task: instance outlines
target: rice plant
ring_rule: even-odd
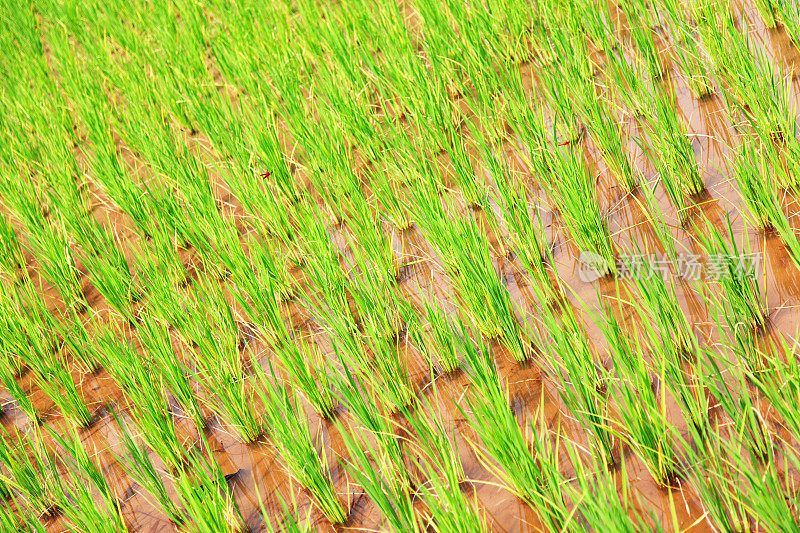
[[[587,427],[592,437],[591,444],[593,453],[597,456],[599,461],[611,466],[615,463],[615,439],[610,423],[606,393],[608,379],[595,361],[595,356],[579,324],[574,310],[567,304],[558,316],[558,311],[551,309],[544,309],[541,318],[544,331],[540,332],[538,326],[532,326],[537,333],[535,340],[548,358],[549,363],[560,382],[560,395],[575,417]]]
[[[0,462],[3,466],[0,476],[7,487],[14,489],[18,494],[18,499],[33,516],[42,517],[56,513],[61,501],[64,485],[53,457],[43,444],[40,433],[35,432],[31,438],[20,435],[12,437],[4,430],[0,436],[3,446],[0,447]]]
[[[615,273],[616,265],[612,242],[608,232],[607,225],[598,205],[594,179],[580,152],[576,150],[567,150],[555,158],[555,169],[560,179],[554,181],[551,186],[551,193],[570,236],[574,241],[580,252],[589,252],[598,255],[597,274],[601,276]]]
[[[180,524],[184,521],[183,516],[171,499],[161,474],[157,470],[149,456],[146,448],[133,437],[118,415],[114,413],[115,420],[121,429],[121,439],[126,455],[120,459],[125,469],[132,478],[136,480],[158,504],[161,509],[173,523]]]
[[[698,230],[698,237],[710,257],[711,274],[716,277],[723,291],[724,298],[718,294],[714,294],[713,298],[730,313],[735,321],[737,331],[740,327],[749,328],[762,328],[767,322],[765,297],[762,293],[753,261],[758,257],[748,253],[748,250],[737,245],[730,218],[727,218],[724,231],[719,230],[706,221],[706,234]]]
[[[287,391],[284,385],[277,382],[277,378],[273,371],[270,379],[257,361],[253,361],[253,367],[260,385],[258,389],[265,412],[265,417],[269,425],[271,438],[280,452],[289,475],[309,491],[316,504],[333,524],[341,524],[346,521],[347,513],[326,472],[325,450],[319,455],[312,440],[309,424],[305,414],[298,409],[297,398]]]

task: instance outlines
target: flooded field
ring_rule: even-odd
[[[797,531],[800,464],[800,375],[796,338],[800,290],[798,92],[800,13],[792,1],[659,0],[315,2],[136,1],[129,4],[37,1],[21,9],[10,1],[0,5],[3,116],[0,120],[0,306],[0,438],[0,530],[61,532],[424,531]]]

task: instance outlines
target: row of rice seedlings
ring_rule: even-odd
[[[288,474],[309,491],[313,499],[328,519],[334,524],[342,524],[346,521],[347,513],[326,472],[327,468],[325,450],[318,454],[313,442],[307,417],[301,406],[298,405],[296,393],[287,391],[286,386],[280,383],[271,368],[271,379],[266,374],[258,361],[253,361],[254,372],[260,384],[257,390],[262,400],[267,424],[270,429],[271,439],[279,450]]]
[[[588,252],[597,256],[596,267],[598,275],[603,276],[616,273],[616,264],[612,242],[608,232],[606,221],[600,211],[594,179],[580,151],[570,149],[557,155],[554,159],[554,169],[559,177],[550,184],[550,194],[554,201],[565,226],[580,252]]]
[[[87,134],[93,148],[89,153],[92,176],[112,199],[134,222],[139,232],[146,236],[154,234],[157,218],[153,218],[156,197],[163,195],[157,188],[146,185],[140,186],[128,176],[124,164],[121,160],[114,141],[110,123],[108,99],[100,80],[89,75],[90,69],[78,65],[65,34],[61,35],[51,43],[60,49],[57,54],[62,65],[60,72],[64,77],[69,97],[74,99],[78,114],[87,129]],[[57,31],[49,33],[53,36],[58,35]]]
[[[593,452],[599,461],[609,466],[616,464],[614,454],[616,441],[610,422],[607,397],[607,378],[595,361],[594,354],[571,306],[567,303],[558,315],[558,310],[544,308],[540,316],[545,330],[538,333],[537,344],[545,353],[551,366],[561,382],[560,395],[573,414],[591,434],[590,444]]]
[[[160,373],[154,370],[152,362],[143,359],[129,342],[115,338],[112,333],[107,333],[98,338],[98,346],[104,357],[103,365],[123,391],[131,414],[144,438],[150,447],[169,468],[178,469],[182,463],[185,454],[182,442],[176,430],[171,414]]]
[[[723,290],[723,295],[714,293],[713,298],[721,308],[725,308],[735,322],[733,326],[736,331],[743,327],[749,330],[764,328],[767,318],[766,295],[762,293],[758,279],[754,272],[748,272],[747,261],[753,257],[748,248],[737,245],[729,216],[726,220],[725,230],[721,231],[706,221],[706,234],[700,229],[696,231],[699,240],[713,264],[713,267],[719,270],[718,281]]]
[[[40,434],[36,431],[30,438],[19,433],[12,438],[4,428],[0,440],[0,463],[3,467],[0,471],[0,477],[6,486],[17,493],[17,503],[23,506],[33,517],[43,517],[57,513],[63,492],[63,482],[54,460],[43,445]]]
[[[145,446],[132,436],[127,427],[115,412],[114,417],[121,430],[120,439],[125,452],[124,456],[118,458],[124,469],[146,492],[173,523],[180,524],[184,522],[184,516],[173,502],[169,495],[161,473],[157,469],[151,459]]]
[[[63,456],[69,469],[67,474],[68,482],[60,509],[66,519],[74,525],[95,533],[113,533],[127,530],[122,514],[120,500],[103,474],[94,454],[90,455],[74,427],[65,437],[52,430],[50,432],[55,442],[64,453]],[[102,506],[96,505],[95,490],[99,493]]]

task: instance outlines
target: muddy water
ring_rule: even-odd
[[[762,288],[766,294],[773,330],[793,334],[800,310],[800,274],[777,236],[745,228],[744,205],[726,166],[731,147],[737,144],[721,96],[694,99],[681,75],[672,68],[664,51],[664,64],[669,66],[666,77],[675,94],[678,107],[690,133],[707,188],[695,209],[721,227],[726,214],[730,214],[736,238],[764,256]],[[265,529],[259,510],[259,494],[277,524],[283,514],[274,496],[297,501],[299,515],[309,512],[317,531],[334,529],[311,505],[309,496],[285,475],[279,455],[267,438],[249,446],[241,443],[225,423],[206,411],[209,427],[203,432],[230,484],[244,520],[252,532]],[[460,410],[470,381],[464,371],[436,378],[434,391],[426,363],[415,349],[402,350],[419,393],[434,401],[448,429],[456,429],[458,447],[468,479],[466,490],[474,494],[495,530],[509,533],[537,531],[541,525],[536,513],[501,486],[466,442],[474,437]],[[94,375],[81,374],[74,365],[73,373],[80,390],[96,417],[95,424],[79,433],[118,496],[130,531],[163,532],[174,527],[127,474],[116,455],[121,454],[119,429],[109,410],[125,411],[125,398],[105,369]],[[520,367],[500,345],[493,350],[512,400],[512,407],[522,426],[534,424],[542,412],[550,428],[580,446],[587,444],[587,434],[560,399],[556,378],[535,362]],[[401,233],[384,227],[390,232],[396,255],[404,265],[399,283],[399,292],[419,310],[423,297],[436,299],[449,314],[459,310],[451,283],[422,234],[415,227]],[[654,242],[655,236],[641,210],[644,199],[640,193],[626,194],[617,187],[594,143],[586,142],[586,160],[598,180],[598,194],[618,251],[633,252],[637,243]],[[668,489],[656,484],[640,460],[625,449],[629,480],[644,512],[652,512],[662,524],[671,524],[673,508],[681,531],[710,531],[697,495],[683,483]],[[382,521],[378,510],[335,460],[347,455],[335,425],[316,417],[309,405],[304,405],[319,449],[329,459],[331,480],[352,512],[344,531],[380,530]],[[627,290],[625,282],[583,283],[577,275],[577,251],[555,211],[543,212],[549,239],[555,244],[553,268],[569,288],[572,302],[583,302],[592,312],[598,311],[598,291],[605,299]],[[497,256],[494,261],[522,317],[537,314],[537,304],[529,287],[526,274],[514,258]],[[754,10],[743,11],[760,45],[789,69],[800,67],[799,53],[782,30],[766,30]],[[93,212],[100,222],[119,231],[131,261],[136,260],[141,244],[131,223],[98,188]],[[700,332],[710,331],[707,304],[689,283],[677,285],[679,303]],[[690,231],[682,227],[662,187],[656,187],[656,199],[680,251],[700,253]],[[31,371],[19,379],[47,423],[62,428],[66,423],[50,399],[37,387]],[[286,319],[295,326],[301,326],[308,339],[329,352],[330,345],[324,333],[295,301],[286,303]],[[88,324],[108,320],[113,311],[82,271],[81,281],[91,308],[83,314]],[[214,189],[226,217],[235,219],[244,213],[220,176],[211,171]],[[48,308],[57,314],[64,306],[54,289],[41,277],[35,261],[28,256],[31,281],[40,288]],[[11,403],[1,421],[8,432],[31,432],[31,423]],[[635,143],[628,142],[629,156],[647,184],[654,184],[654,170]],[[473,216],[487,231],[494,252],[501,251],[502,236],[493,235],[485,221],[486,214],[463,209],[462,216]],[[175,423],[192,442],[198,442],[197,430],[176,408]],[[602,335],[584,315],[587,336],[602,358]],[[506,155],[527,178],[523,152],[509,144]],[[345,258],[349,255],[341,227],[331,231]],[[523,77],[531,88],[535,82],[535,66],[522,65]],[[640,134],[635,117],[625,117],[624,131],[632,135]],[[192,349],[174,335],[179,356],[188,360]],[[66,523],[57,517],[47,522],[47,531],[65,531]],[[184,264],[199,268],[192,250],[181,252]],[[197,140],[204,158],[216,157],[205,139]],[[793,224],[797,227],[799,210],[793,199],[788,204]],[[251,348],[264,359],[273,356],[255,340]],[[798,102],[798,80],[793,77],[790,103]],[[347,429],[354,423],[344,411],[339,419]],[[680,424],[677,407],[671,404],[670,417]],[[289,134],[281,134],[287,150],[293,145]],[[243,311],[230,299],[238,318],[245,320]],[[532,185],[532,196],[544,199],[542,191]],[[127,154],[126,165],[136,166],[135,156]],[[569,477],[572,466],[564,459],[564,474]],[[174,486],[167,480],[168,491],[175,497]]]

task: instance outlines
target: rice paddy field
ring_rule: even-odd
[[[797,339],[800,298],[800,143],[797,132],[800,7],[795,0],[272,0],[110,0],[0,0],[0,532],[240,532],[272,531],[503,532],[653,531],[794,532],[800,530],[800,350]]]

